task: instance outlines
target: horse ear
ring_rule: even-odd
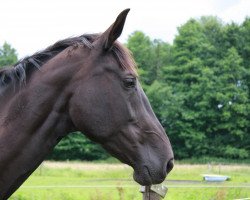
[[[130,10],[131,9],[126,9],[120,13],[116,19],[116,20],[101,36],[104,40],[103,46],[104,50],[109,50],[112,46],[116,39],[121,35],[125,22],[127,15]]]

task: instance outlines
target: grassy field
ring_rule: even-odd
[[[75,162],[44,162],[33,174],[17,192],[13,194],[10,200],[137,200],[141,200],[143,195],[139,192],[140,186],[132,180],[133,171],[130,167],[122,164],[89,163]],[[170,200],[224,200],[245,198],[250,197],[250,166],[244,165],[198,165],[176,164],[173,170],[164,183],[169,190],[165,199]],[[223,183],[207,183],[202,180],[202,174],[209,173],[228,175],[231,177],[231,180]]]

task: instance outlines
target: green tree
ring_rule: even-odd
[[[243,65],[244,61],[239,53],[242,45],[242,40],[239,35],[240,29],[237,24],[223,25],[217,18],[211,17],[204,17],[197,20],[192,19],[178,29],[180,34],[175,38],[172,50],[174,59],[160,67],[160,78],[156,80],[148,87],[147,92],[149,98],[157,114],[167,131],[173,144],[176,158],[186,158],[194,156],[198,157],[204,155],[235,158],[250,158],[249,143],[249,103],[248,86],[249,82],[247,68]]]
[[[159,75],[161,70],[160,68],[164,65],[162,64],[170,63],[171,61],[171,46],[161,40],[152,40],[142,32],[138,31],[136,31],[130,35],[127,42],[127,46],[132,52],[138,66],[140,76],[142,83],[144,87],[153,83],[153,81],[160,78]]]
[[[205,131],[209,139],[209,145],[212,149],[213,154],[217,156],[227,156],[233,158],[245,158],[249,157],[249,153],[244,146],[244,141],[247,136],[247,127],[249,127],[249,122],[247,118],[250,112],[249,107],[249,99],[246,86],[243,82],[245,74],[244,73],[244,68],[242,65],[242,60],[237,51],[233,46],[226,53],[225,57],[221,60],[220,60],[218,68],[214,69],[214,78],[212,78],[213,85],[213,89],[210,94],[206,97],[211,106],[210,109],[213,114],[211,118],[205,118],[208,124]]]
[[[17,61],[17,54],[15,49],[11,47],[8,43],[5,42],[1,48],[0,49],[0,67],[11,65],[15,64]]]
[[[90,140],[80,132],[76,132],[68,135],[60,141],[58,145],[56,146],[51,155],[49,155],[48,159],[59,160],[89,160],[87,161],[95,160],[99,160],[108,158],[109,156],[103,148],[99,145],[95,143]]]
[[[206,41],[205,35],[202,31],[202,27],[200,23],[193,19],[192,19],[182,26],[178,28],[179,36],[178,34],[174,40],[173,48],[174,56],[174,64],[178,66],[178,65],[182,65],[187,63],[200,55],[200,51],[201,47]]]
[[[244,65],[245,66],[249,69],[250,67],[250,59],[249,61],[250,53],[250,17],[249,17],[247,18],[246,18],[241,27],[241,35],[240,35],[243,39],[242,45],[243,45],[242,51],[241,54],[243,59]]]
[[[150,38],[144,34],[145,33],[138,31],[136,31],[130,35],[127,42],[127,46],[131,51],[132,52],[137,64],[139,71],[140,76],[141,74],[141,81],[146,84],[150,84],[151,83],[150,70],[148,69],[151,69],[153,64],[152,63],[153,59],[152,44]]]

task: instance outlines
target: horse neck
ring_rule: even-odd
[[[63,137],[69,132],[75,130],[68,114],[68,104],[71,93],[71,89],[68,85],[72,74],[68,71],[63,71],[67,76],[62,76],[61,70],[64,70],[64,67],[55,73],[52,68],[59,70],[55,67],[56,63],[55,61],[51,63],[52,67],[48,65],[43,68],[42,72],[39,71],[35,72],[29,83],[9,98],[5,103],[4,110],[1,108],[0,123],[0,200],[8,198],[27,178],[39,165],[59,141]]]

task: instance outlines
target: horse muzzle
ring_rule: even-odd
[[[151,164],[145,165],[143,165],[139,167],[134,168],[134,174],[133,176],[135,181],[141,185],[145,186],[149,186],[149,185],[162,183],[165,179],[166,177],[173,168],[174,166],[174,162],[172,157],[163,167],[158,166],[158,167],[150,165]]]

